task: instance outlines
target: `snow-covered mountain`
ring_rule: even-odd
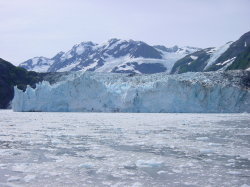
[[[175,63],[171,71],[172,74],[190,72],[200,72],[205,71],[213,65],[216,61],[229,47],[233,42],[229,42],[224,45],[216,48],[215,47],[205,48],[190,54],[179,60]]]
[[[166,73],[161,73],[149,75],[137,75],[113,73],[83,72],[73,72],[67,76],[67,78],[51,86],[48,82],[43,82],[37,85],[35,89],[28,86],[25,92],[15,88],[15,96],[13,102],[13,111],[65,111],[108,112],[250,112],[250,87],[249,82],[250,76],[250,72],[246,71],[229,71],[225,72],[192,72],[175,75],[170,75]]]
[[[250,32],[248,32],[243,35],[235,42],[229,42],[224,45],[220,47],[215,48],[213,47],[200,50],[186,56],[175,63],[171,71],[172,74],[190,72],[213,71],[220,71],[238,69],[246,69],[250,68]]]
[[[141,41],[127,40],[115,39],[111,39],[103,44],[96,44],[92,42],[83,42],[72,47],[72,49],[65,53],[61,52],[57,54],[51,59],[43,57],[35,57],[20,64],[20,66],[28,70],[40,72],[52,72],[75,71],[88,71],[105,72],[128,73],[132,73],[147,74],[163,72],[170,72],[175,62],[183,57],[200,49],[193,47],[180,47],[176,46],[169,48],[159,45],[151,46]]]
[[[238,69],[250,69],[250,32],[247,32],[234,42],[228,42],[224,45],[219,47],[213,47],[202,49],[194,47],[181,47],[175,46],[170,48],[160,45],[150,46],[144,42],[138,41],[128,40],[112,39],[102,44],[96,44],[92,42],[83,42],[75,46],[66,53],[62,52],[59,53],[52,58],[38,57],[28,60],[20,64],[21,67],[38,72],[53,72],[76,71],[114,72],[117,73],[129,73],[148,74],[164,72],[175,74],[189,72],[216,71],[220,71]]]

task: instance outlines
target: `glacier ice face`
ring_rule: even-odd
[[[176,75],[168,75],[164,73],[149,75],[115,74],[109,73],[85,72],[71,73],[66,80],[51,85],[47,82],[38,83],[36,88],[27,87],[26,91],[24,92],[15,88],[15,95],[13,101],[13,111],[23,111],[78,112],[82,111],[87,112],[250,112],[250,92],[249,85],[243,84],[246,78],[249,82],[250,73],[245,71],[230,71],[228,72],[187,73]]]

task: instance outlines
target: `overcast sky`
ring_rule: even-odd
[[[244,33],[250,30],[250,0],[0,0],[0,57],[15,64],[18,64],[26,60],[35,56],[42,56],[51,57],[60,51],[67,51],[75,44],[85,41],[92,41],[97,43],[101,43],[111,38],[115,38],[141,40],[151,44],[162,44],[169,47],[175,45],[184,46],[186,45],[200,47],[206,47],[222,45],[228,41],[236,40]]]

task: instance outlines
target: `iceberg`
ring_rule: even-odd
[[[114,73],[82,72],[71,73],[63,80],[51,85],[49,82],[44,81],[36,85],[35,90],[29,86],[24,92],[16,87],[14,88],[15,92],[12,106],[14,111],[19,112],[23,111],[60,112],[141,112],[150,113],[157,112],[171,113],[175,112],[200,113],[215,113],[250,112],[250,72],[244,71],[228,71],[226,72],[190,72],[182,74],[170,75],[166,73],[162,73],[147,75],[124,74]]]

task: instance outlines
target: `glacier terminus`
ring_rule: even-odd
[[[166,73],[161,73],[149,75],[122,74],[116,73],[84,72],[73,72],[66,76],[62,77],[60,81],[52,85],[48,82],[44,82],[37,84],[35,89],[28,86],[25,92],[15,88],[15,94],[12,105],[14,111],[75,112],[133,112],[148,113],[160,112],[165,113],[182,112],[195,113],[250,112],[250,91],[249,87],[250,71],[233,71],[221,72],[191,72],[182,74],[170,75]]]

